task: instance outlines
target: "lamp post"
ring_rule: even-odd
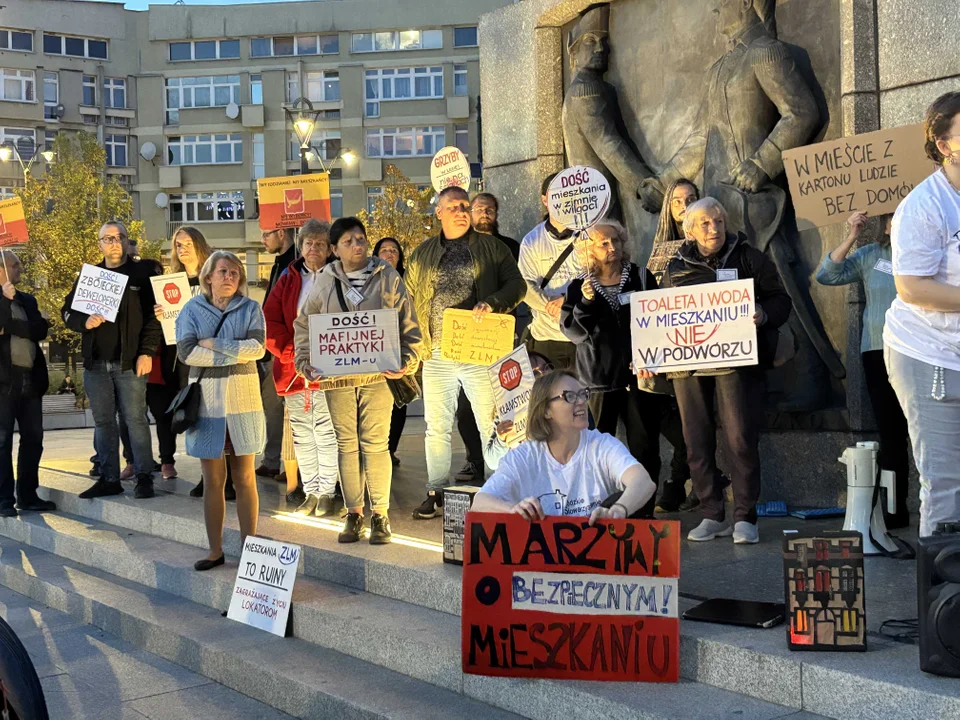
[[[300,168],[301,174],[309,174],[309,168],[307,153],[310,149],[310,141],[315,129],[317,120],[322,111],[316,110],[308,99],[301,97],[292,103],[292,108],[284,108],[288,119],[292,124],[297,137],[300,143]]]
[[[305,150],[303,154],[308,164],[315,158],[320,162],[322,172],[329,174],[329,170],[324,161],[326,143],[331,140],[325,139],[316,146],[312,146]],[[346,165],[352,165],[357,159],[357,155],[351,149],[341,148],[330,162],[331,169],[337,161],[342,159]]]
[[[51,164],[54,160],[54,153],[51,149],[38,153],[34,152],[35,148],[35,143],[27,138],[22,138],[17,144],[9,141],[0,146],[0,162],[8,162],[15,158],[18,162],[24,175],[24,185],[26,186],[29,180],[30,172],[32,165],[36,162],[38,157],[42,156],[44,160],[47,164]],[[24,162],[23,155],[29,155],[28,160]]]

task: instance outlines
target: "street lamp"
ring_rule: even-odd
[[[291,108],[284,108],[288,119],[292,124],[300,145],[301,174],[309,174],[309,165],[306,155],[310,147],[310,140],[316,127],[316,123],[322,111],[316,110],[308,99],[301,97],[292,103]]]
[[[24,177],[24,184],[26,185],[29,179],[30,169],[38,157],[42,155],[43,159],[48,163],[52,163],[54,158],[54,151],[45,151],[39,154],[34,152],[35,148],[35,142],[28,138],[21,138],[16,145],[9,140],[0,146],[0,162],[9,162],[15,157],[20,164]],[[24,162],[23,155],[29,155],[28,161]]]
[[[322,171],[329,174],[329,170],[323,159],[325,155],[325,145],[333,139],[323,139],[317,146],[312,146],[305,151],[305,156],[308,163],[316,159],[320,162]],[[330,162],[331,169],[337,161],[342,159],[346,165],[351,165],[357,160],[357,155],[351,150],[341,148]]]

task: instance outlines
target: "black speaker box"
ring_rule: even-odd
[[[960,524],[939,525],[936,535],[920,538],[917,560],[919,652],[920,666],[923,671],[940,676],[960,677]]]

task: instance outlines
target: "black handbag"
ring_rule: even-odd
[[[421,395],[421,389],[414,375],[405,375],[398,379],[394,379],[386,378],[387,384],[393,396],[395,406],[399,408],[407,405],[417,400]],[[339,278],[335,278],[335,287],[339,303],[343,312],[348,312],[341,281]]]
[[[207,368],[202,368],[199,373],[196,380],[189,383],[177,393],[166,412],[170,419],[171,431],[175,434],[182,434],[198,421],[201,398],[201,390],[199,384]],[[228,313],[224,313],[219,322],[213,337],[217,337]]]

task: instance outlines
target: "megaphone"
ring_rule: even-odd
[[[884,554],[883,549],[895,553],[899,548],[888,535],[880,504],[873,505],[875,486],[877,482],[877,458],[879,450],[879,442],[865,441],[846,449],[838,460],[847,466],[847,492],[846,511],[843,530],[857,531],[861,533],[863,538],[863,555]],[[886,489],[887,512],[896,512],[895,479],[895,472],[883,469],[880,473],[880,487]]]

